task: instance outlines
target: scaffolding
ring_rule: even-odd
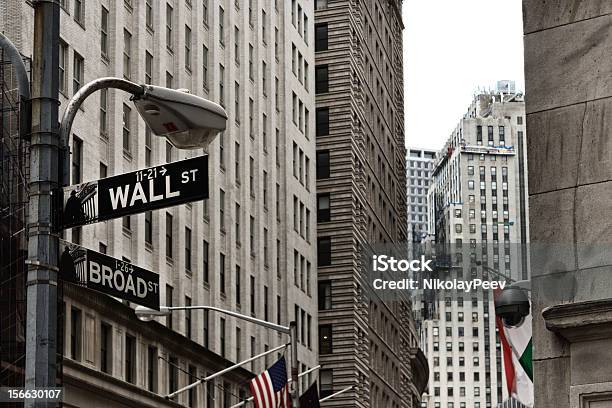
[[[27,246],[26,232],[28,183],[29,179],[29,144],[27,138],[20,137],[20,100],[12,65],[2,50],[0,50],[0,386],[8,386],[23,387],[25,379],[25,344],[26,310],[25,293]],[[29,70],[30,60],[24,60]]]

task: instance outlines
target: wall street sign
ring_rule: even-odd
[[[193,158],[153,167],[64,188],[61,200],[61,210],[57,212],[59,219],[56,225],[61,229],[117,218],[129,215],[191,202],[208,198],[208,155]]]
[[[65,281],[138,304],[158,311],[160,306],[159,289],[159,275],[134,265],[129,262],[114,258],[104,254],[61,240],[60,247],[60,278]]]

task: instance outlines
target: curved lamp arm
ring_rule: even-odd
[[[60,140],[60,149],[62,149],[61,158],[62,159],[60,180],[62,185],[66,186],[70,184],[69,179],[69,156],[70,152],[69,145],[69,139],[72,125],[79,108],[87,97],[98,90],[111,88],[123,90],[137,97],[142,96],[145,92],[144,87],[133,82],[124,79],[112,77],[103,77],[90,82],[81,87],[73,96],[70,100],[63,114],[60,124],[60,130],[59,134]]]

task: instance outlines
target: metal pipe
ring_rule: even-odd
[[[58,236],[52,233],[52,200],[51,191],[58,185],[58,136],[57,132],[58,114],[59,36],[60,10],[59,1],[37,1],[33,2],[34,12],[34,31],[32,73],[32,130],[30,149],[29,210],[28,229],[28,249],[26,295],[26,344],[25,389],[38,389],[57,386],[57,294],[59,241]],[[54,406],[54,403],[44,402],[28,399],[25,404],[26,407],[41,407]]]
[[[193,388],[200,384],[214,379],[245,364],[287,347],[290,344],[285,344],[259,354],[241,362],[235,364],[222,370],[207,377],[201,379],[180,389],[169,394],[164,398],[168,399],[172,399],[177,395]]]
[[[237,408],[245,405],[249,402],[253,400],[255,400],[254,399],[253,395],[245,400],[231,406],[230,408]],[[318,365],[314,367],[299,374],[298,377],[300,378],[320,368],[322,366]],[[292,382],[292,381],[291,377],[288,381],[288,382]]]
[[[142,96],[145,92],[145,88],[141,85],[135,83],[121,78],[109,77],[103,77],[90,82],[81,87],[73,96],[70,100],[63,114],[60,125],[60,132],[61,166],[61,171],[60,180],[63,186],[70,185],[70,157],[69,139],[72,126],[76,115],[80,107],[87,97],[98,90],[111,88],[123,90],[137,97]]]
[[[0,47],[9,56],[11,63],[15,69],[15,73],[17,78],[19,93],[22,99],[28,100],[31,98],[29,76],[28,78],[27,70],[20,53],[15,45],[4,34],[0,32]]]
[[[299,366],[297,352],[298,351],[297,342],[297,321],[291,321],[289,325],[290,331],[290,341],[292,346],[291,359],[291,374],[292,384],[290,385],[291,389],[292,407],[299,408],[299,401],[298,378],[298,374]]]

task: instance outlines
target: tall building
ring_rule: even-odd
[[[433,166],[436,156],[436,152],[432,150],[416,149],[411,148],[407,157],[408,220],[408,241],[411,243],[422,243],[429,237],[428,222],[427,192],[433,180]]]
[[[316,278],[315,161],[314,0],[234,0],[119,0],[61,0],[60,86],[60,114],[78,88],[99,77],[116,76],[143,83],[183,89],[222,104],[229,114],[228,129],[209,146],[210,199],[66,231],[64,238],[159,273],[162,306],[213,305],[284,325],[295,319],[298,323],[300,372],[318,364]],[[63,381],[66,386],[65,403],[71,405],[124,406],[176,406],[160,397],[231,364],[288,342],[287,336],[210,311],[177,312],[151,323],[137,321],[131,306],[105,296],[64,285]],[[181,151],[148,131],[125,92],[109,90],[89,96],[76,118],[70,140],[73,184],[200,155],[202,151]],[[229,406],[245,396],[247,379],[277,358],[277,353],[246,366],[191,392],[180,395],[175,401],[184,405],[216,407]],[[32,55],[33,9],[30,2],[4,0],[2,8],[5,33],[16,41],[24,55]],[[316,372],[302,381],[314,380]]]
[[[376,244],[406,244],[407,234],[406,207],[406,173],[404,140],[402,58],[402,24],[401,1],[315,0],[315,63],[317,176],[317,218],[319,317],[319,356],[322,367],[320,375],[323,395],[352,386],[350,391],[329,401],[326,406],[351,407],[417,407],[427,379],[427,368],[423,353],[418,349],[416,332],[409,301],[393,302],[384,301],[366,289],[365,265],[362,255]]]
[[[435,238],[437,255],[444,255],[454,267],[438,273],[443,277],[460,279],[487,278],[494,280],[504,279],[504,275],[516,280],[526,279],[528,275],[528,260],[524,248],[528,235],[526,190],[527,174],[525,143],[525,106],[522,94],[496,91],[477,94],[468,110],[437,157],[433,172],[434,182],[429,191],[429,228]],[[428,298],[434,305],[420,305],[427,313],[422,314],[421,333],[430,367],[429,388],[425,406],[433,408],[452,406],[457,407],[492,407],[508,398],[501,361],[502,355],[496,332],[492,291],[466,293],[455,291]]]

